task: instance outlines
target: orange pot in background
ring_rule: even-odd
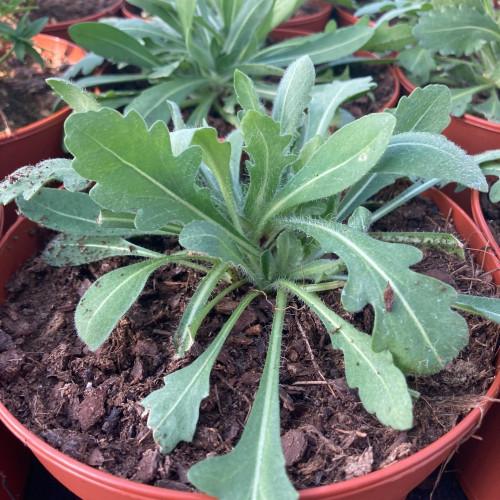
[[[42,160],[64,156],[64,152],[62,148],[63,136],[63,127],[65,119],[69,116],[71,109],[68,105],[48,117],[15,130],[9,135],[0,132],[0,181],[19,168],[26,165],[34,165]],[[86,53],[83,49],[73,43],[63,39],[47,35],[40,34],[33,38],[35,44],[43,49],[43,56],[50,59],[54,53],[58,58],[65,55],[69,62],[73,64],[79,61]],[[5,230],[17,219],[12,205],[5,208]]]
[[[454,428],[432,444],[411,456],[378,471],[339,483],[300,491],[300,498],[310,500],[401,500],[436,469],[477,426],[483,413],[488,409],[489,403],[485,400],[480,407],[473,410]],[[117,477],[79,462],[57,451],[32,433],[17,420],[4,406],[0,403],[0,418],[13,434],[24,442],[53,476],[69,489],[84,500],[118,500],[168,499],[189,500],[211,498],[203,494],[181,492],[145,485]],[[27,258],[39,248],[40,242],[35,224],[21,217],[0,242],[0,285],[6,283]],[[473,222],[462,209],[441,192],[431,188],[424,194],[431,198],[445,216],[451,215],[460,234],[466,238],[470,237],[470,247],[478,249],[486,245],[486,241]],[[499,269],[500,262],[491,254],[486,257],[478,250],[478,262],[483,263],[487,270]],[[500,388],[500,373],[486,394],[488,398],[495,398]],[[0,286],[0,305],[6,297],[6,290]],[[492,274],[496,283],[500,285],[500,271]]]
[[[97,21],[102,18],[112,16],[118,13],[122,5],[124,0],[116,0],[111,6],[93,14],[80,18],[71,20],[52,23],[47,24],[41,32],[45,34],[62,38],[71,41],[71,39],[68,34],[68,29],[71,25],[82,22],[90,22]]]

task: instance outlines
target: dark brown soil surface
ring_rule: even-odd
[[[225,454],[236,445],[252,405],[265,358],[273,308],[272,297],[257,299],[236,324],[214,366],[210,396],[202,402],[198,427],[192,443],[182,443],[169,455],[161,455],[153,440],[139,401],[152,391],[163,386],[163,376],[191,362],[205,349],[235,306],[242,293],[234,293],[218,305],[217,310],[204,321],[193,349],[185,359],[174,360],[170,346],[180,317],[201,276],[178,267],[163,268],[155,274],[136,303],[118,325],[110,339],[95,353],[89,351],[74,333],[73,308],[94,279],[126,262],[124,258],[66,269],[49,268],[35,256],[9,286],[10,298],[0,313],[0,398],[19,420],[54,447],[87,464],[133,480],[180,490],[192,489],[185,474],[191,465],[211,454]],[[290,476],[297,489],[331,483],[367,473],[410,455],[443,435],[475,407],[495,376],[492,361],[497,349],[499,328],[487,321],[468,316],[472,340],[455,361],[434,377],[410,377],[410,385],[422,394],[415,406],[415,426],[405,433],[385,427],[363,410],[356,392],[346,385],[342,355],[330,348],[324,327],[300,302],[291,300],[286,318],[280,372],[282,439]],[[449,282],[462,292],[497,296],[496,286],[468,258],[464,261],[428,250],[416,269]],[[421,200],[403,207],[384,221],[387,230],[407,230],[447,231],[453,230],[429,201]],[[370,331],[373,317],[369,307],[357,314],[341,313],[363,331]],[[324,301],[340,312],[339,291],[321,294]],[[177,240],[160,241],[148,240],[149,247],[173,251]]]
[[[380,111],[385,108],[395,92],[395,79],[387,64],[377,64],[351,64],[350,76],[353,78],[368,76],[372,76],[373,80],[377,84],[376,88],[355,100],[342,105],[348,111],[357,119],[368,114]]]
[[[43,17],[49,17],[49,23],[54,23],[73,20],[92,15],[110,7],[118,1],[116,0],[88,0],[82,1],[66,0],[37,0],[36,3],[39,9],[34,9],[30,14],[30,18],[34,20]]]
[[[51,115],[54,111],[54,107],[58,103],[58,99],[50,87],[46,84],[45,79],[53,77],[60,77],[69,66],[68,60],[53,53],[44,58],[45,63],[43,68],[37,63],[23,63],[11,57],[2,67],[0,71],[0,133],[12,131],[35,122]]]

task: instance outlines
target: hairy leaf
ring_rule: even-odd
[[[495,298],[474,296],[461,294],[454,303],[453,307],[470,313],[477,314],[497,323],[500,323],[500,301]]]
[[[428,85],[424,89],[416,88],[408,97],[402,96],[396,109],[386,111],[391,113],[396,117],[397,122],[394,134],[406,132],[426,132],[439,134],[450,124],[451,96],[448,88],[442,85]]]
[[[57,78],[48,78],[46,81],[75,112],[84,112],[90,110],[97,111],[101,107],[92,96],[77,86],[65,80]]]
[[[278,500],[298,499],[298,494],[294,489],[286,475],[284,458],[281,446],[279,412],[279,371],[281,340],[286,304],[286,295],[282,292],[278,292],[269,348],[263,373],[255,401],[241,438],[233,451],[226,455],[208,458],[194,465],[188,472],[188,478],[196,487],[222,500],[267,500],[271,498]]]
[[[101,346],[109,336],[120,319],[127,311],[135,301],[143,289],[151,273],[161,266],[174,259],[170,257],[165,257],[146,261],[112,271],[95,281],[82,298],[77,306],[75,314],[75,322],[78,334],[91,350],[95,350]]]
[[[366,410],[370,413],[374,413],[381,422],[398,430],[410,429],[413,424],[412,403],[404,375],[394,364],[392,356],[389,351],[373,352],[371,345],[371,337],[365,333],[359,331],[328,308],[323,303],[318,297],[305,291],[297,284],[283,282],[284,285],[306,303],[320,318],[329,332],[333,348],[342,350],[344,354],[346,375],[347,382],[351,388],[359,388],[359,395]]]
[[[422,13],[417,24],[413,29],[413,33],[422,47],[447,55],[452,54],[457,56],[470,55],[479,50],[488,42],[500,41],[500,28],[493,19],[473,8],[463,6],[459,7],[446,6],[439,10],[435,9]]]
[[[487,183],[477,163],[460,148],[443,136],[424,132],[405,132],[393,136],[387,149],[378,163],[372,171],[383,174],[397,174],[403,176],[417,176],[431,179],[435,178],[450,182],[456,182],[481,191],[487,191]]]
[[[105,258],[122,255],[151,258],[161,258],[163,255],[131,243],[118,236],[87,236],[59,234],[52,240],[43,253],[43,259],[49,265],[60,267],[69,266],[74,266],[97,261]]]
[[[378,241],[345,225],[332,222],[287,218],[282,221],[303,231],[316,239],[325,251],[337,254],[345,261],[349,271],[349,277],[342,294],[343,306],[350,312],[360,311],[368,302],[373,306],[375,313],[372,347],[377,353],[387,349],[393,354],[397,365],[406,371],[421,373],[432,373],[443,368],[468,343],[468,329],[465,320],[450,308],[456,299],[455,289],[433,278],[413,272],[408,268],[422,259],[422,253],[414,247]]]

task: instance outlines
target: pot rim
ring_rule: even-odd
[[[63,21],[52,23],[47,24],[41,32],[50,36],[52,32],[58,32],[62,30],[66,29],[73,24],[77,23],[84,22],[94,21],[102,17],[106,17],[115,13],[120,9],[124,0],[116,0],[112,5],[93,14],[88,15],[80,18],[76,18],[71,20]]]
[[[339,495],[369,490],[373,485],[384,482],[392,483],[419,464],[430,462],[437,456],[446,456],[452,452],[476,430],[483,416],[500,390],[500,354],[497,358],[497,367],[495,379],[477,407],[471,410],[468,415],[452,429],[431,444],[410,456],[383,468],[360,477],[329,485],[299,490],[300,499],[329,498],[325,495]],[[117,477],[71,458],[51,446],[30,431],[6,409],[0,401],[0,420],[26,445],[37,455],[46,458],[67,470],[77,473],[87,481],[112,488],[117,488],[121,492],[138,495],[137,498],[166,499],[174,498],[181,500],[214,498],[202,493],[181,492],[148,485]],[[463,219],[475,236],[486,245],[487,241],[470,217],[460,207],[441,191],[431,188],[422,194],[431,198],[444,213],[443,205],[453,212],[453,218]],[[4,247],[10,237],[14,237],[17,230],[24,223],[28,229],[37,228],[36,224],[21,216],[0,241],[0,249]],[[500,261],[491,254],[493,265],[500,269]]]

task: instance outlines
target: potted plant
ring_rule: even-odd
[[[100,98],[110,106],[125,106],[125,112],[134,109],[150,124],[160,119],[169,122],[171,115],[169,100],[178,103],[182,109],[189,108],[188,125],[201,124],[208,115],[218,115],[231,124],[237,125],[236,100],[232,85],[234,69],[240,69],[255,77],[260,98],[272,101],[276,91],[276,79],[283,73],[283,69],[300,55],[308,54],[315,64],[328,63],[351,55],[371,38],[372,32],[368,27],[349,27],[264,46],[267,35],[283,20],[290,16],[301,1],[289,2],[282,0],[255,0],[233,4],[239,8],[229,11],[224,3],[199,0],[189,3],[189,8],[180,8],[178,3],[154,3],[143,0],[129,2],[143,8],[155,16],[152,20],[131,19],[102,23],[82,23],[71,27],[69,31],[74,41],[92,52],[80,65],[76,65],[70,76],[75,77],[83,66],[86,73],[107,59],[121,66],[119,73],[80,79],[79,83],[84,86],[110,84],[111,91]],[[140,83],[139,88],[120,90],[118,83]],[[132,66],[137,68],[128,73],[123,70]],[[210,18],[211,24],[207,25],[204,18]]]
[[[314,90],[314,66],[307,56],[290,65],[278,88],[271,117],[265,112],[250,78],[236,70],[235,87],[241,109],[241,130],[222,143],[213,128],[185,128],[174,105],[176,131],[170,133],[162,120],[149,129],[138,113],[132,110],[124,116],[114,110],[99,107],[93,99],[64,81],[50,82],[77,111],[66,121],[66,144],[74,159],[41,164],[38,168],[22,170],[0,186],[0,199],[4,204],[14,198],[23,214],[47,227],[67,233],[49,248],[47,258],[57,265],[77,264],[115,255],[132,255],[146,259],[101,277],[88,289],[74,313],[79,336],[92,350],[100,347],[137,297],[152,271],[171,262],[205,270],[205,276],[182,316],[172,344],[180,359],[193,347],[202,318],[230,291],[247,283],[253,284],[208,348],[193,363],[166,376],[166,386],[151,393],[141,404],[149,413],[148,422],[163,452],[172,450],[180,440],[191,441],[199,414],[199,404],[207,395],[211,368],[237,319],[255,298],[276,296],[276,301],[264,371],[244,433],[231,454],[206,459],[191,468],[187,476],[196,487],[220,498],[240,498],[255,490],[255,498],[298,497],[285,472],[280,440],[278,385],[281,337],[289,296],[299,297],[325,325],[333,346],[344,351],[347,382],[358,389],[363,406],[383,423],[399,430],[413,426],[412,395],[405,378],[407,372],[432,373],[443,368],[468,342],[468,324],[454,309],[483,314],[493,320],[498,314],[499,300],[458,295],[453,288],[429,276],[415,274],[408,267],[423,257],[415,247],[393,243],[395,234],[370,236],[370,224],[406,200],[441,182],[456,182],[485,191],[486,181],[476,162],[438,133],[449,121],[450,94],[445,88],[433,85],[402,100],[396,110],[367,116],[328,135],[335,84]],[[112,479],[103,473],[90,474],[79,468],[80,486],[72,485],[80,495],[127,488],[127,497],[184,498],[184,494]],[[324,304],[317,293],[342,285],[343,308],[354,313],[370,302],[377,317],[372,336],[360,331]],[[391,466],[401,480],[397,493],[402,496],[433,470],[457,442],[440,442],[418,465],[411,460],[412,477],[404,476],[405,464]],[[121,239],[134,234],[177,234],[183,250],[165,255]],[[361,205],[382,187],[409,175],[415,182],[373,213]],[[356,481],[356,498],[388,481],[393,489],[395,480],[380,470]],[[342,484],[303,492],[304,498],[327,498],[350,487]],[[28,226],[17,226],[17,239],[28,254],[35,237]],[[456,250],[456,241],[433,233],[425,235],[423,246],[439,244]],[[63,473],[58,452],[51,467],[63,476],[75,475],[75,462],[69,459]],[[468,418],[449,433],[458,439],[475,423]],[[240,155],[243,143],[248,156],[247,174],[240,178]],[[41,187],[52,178],[65,181],[67,191]],[[209,300],[221,278],[232,283]],[[19,432],[10,415],[2,413],[9,426]],[[410,241],[414,235],[398,234],[399,242]],[[12,245],[4,249],[4,256],[18,252]],[[82,485],[82,474],[91,483]],[[339,256],[322,258],[326,252]]]
[[[476,2],[465,5],[457,0],[443,4],[431,2],[432,9],[418,11],[418,17],[412,32],[419,44],[400,52],[397,63],[407,72],[408,76],[399,68],[401,83],[408,92],[417,85],[424,85],[430,82],[444,83],[450,87],[452,94],[452,123],[445,133],[448,138],[463,147],[471,154],[477,154],[498,147],[500,138],[499,91],[498,75],[499,69],[497,56],[500,49],[499,11],[494,7],[493,2]]]
[[[18,168],[27,164],[35,164],[44,159],[63,155],[62,142],[64,121],[71,111],[70,106],[63,106],[54,111],[52,107],[58,101],[44,81],[46,77],[60,75],[65,67],[80,60],[85,54],[84,50],[70,42],[39,33],[47,20],[43,18],[31,22],[26,11],[29,7],[23,7],[23,1],[11,0],[0,8],[0,16],[3,20],[0,24],[0,51],[2,58],[0,70],[2,74],[2,94],[5,98],[0,114],[0,179],[4,178]],[[8,228],[17,218],[10,208],[5,211],[5,224]],[[21,64],[25,59],[32,62],[26,68]],[[24,12],[18,23],[17,17]],[[21,110],[15,109],[21,105]]]

